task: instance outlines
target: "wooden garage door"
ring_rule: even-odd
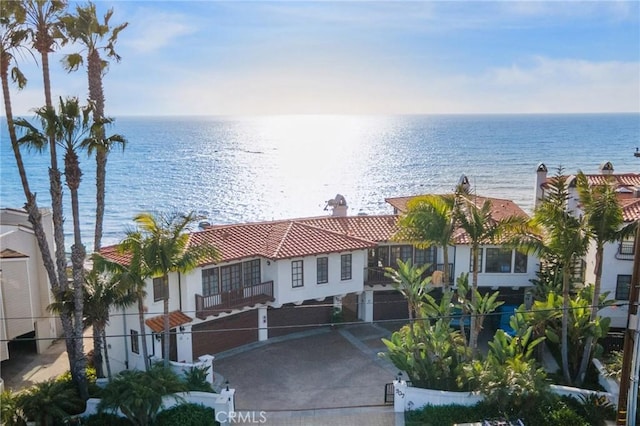
[[[269,336],[270,338],[316,328],[318,328],[318,324],[330,324],[333,307],[333,298],[330,297],[321,302],[313,301],[304,302],[302,305],[286,304],[277,309],[269,308],[268,313]]]
[[[253,342],[258,341],[257,318],[257,310],[250,311],[241,313],[196,325],[192,327],[192,344],[193,358],[196,359],[200,356],[206,354],[214,354]]]
[[[396,291],[383,291],[381,292],[374,292],[374,320],[404,319],[408,318],[408,306],[406,300],[402,294]]]
[[[343,317],[345,322],[353,322],[358,320],[358,296],[354,293],[350,293],[345,296],[342,300],[343,313]]]

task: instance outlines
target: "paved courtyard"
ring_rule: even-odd
[[[388,330],[369,324],[359,324],[335,329],[324,329],[288,337],[281,341],[267,342],[239,352],[225,353],[218,357],[215,364],[215,370],[229,380],[232,387],[237,389],[236,406],[238,410],[293,411],[305,411],[330,408],[380,406],[384,404],[384,385],[392,381],[397,371],[389,362],[380,359],[376,354],[385,348],[379,338],[389,335]]]

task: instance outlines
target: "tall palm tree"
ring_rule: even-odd
[[[550,182],[550,187],[547,195],[535,209],[531,224],[540,230],[539,235],[541,235],[537,245],[533,245],[533,251],[537,252],[542,259],[549,259],[557,263],[562,272],[562,294],[563,300],[561,334],[561,360],[564,378],[567,384],[571,384],[572,380],[568,358],[568,338],[569,300],[571,285],[571,268],[573,264],[584,256],[587,250],[589,240],[584,218],[573,214],[566,208],[569,195],[567,177],[562,175],[562,168],[559,168],[557,174]]]
[[[46,109],[53,110],[49,64],[49,54],[54,51],[58,39],[62,38],[59,19],[67,6],[66,1],[54,0],[24,0],[22,4],[26,13],[26,23],[33,49],[39,53],[42,70]],[[64,240],[62,194],[62,185],[61,174],[58,166],[57,151],[53,133],[49,138],[50,166],[49,170],[50,188],[52,203],[52,214],[54,229],[55,255],[57,272],[57,285],[63,291],[67,288],[65,247]],[[71,319],[64,316],[61,319],[64,331],[70,334],[73,327]],[[75,357],[83,355],[74,353],[72,341],[67,340],[67,349],[71,362]]]
[[[427,248],[432,245],[443,248],[443,277],[444,285],[448,286],[450,282],[448,248],[452,243],[455,227],[454,213],[455,209],[455,195],[428,195],[413,198],[407,204],[407,211],[399,219],[398,223],[399,231],[397,235],[398,239],[411,242],[418,248]]]
[[[164,340],[163,344],[164,364],[168,367],[170,344],[169,337],[170,333],[169,314],[169,299],[168,274],[174,272],[187,273],[196,268],[201,261],[208,260],[215,260],[219,256],[216,248],[210,245],[190,245],[188,226],[197,219],[193,213],[186,214],[156,215],[148,213],[140,213],[134,219],[143,236],[143,254],[144,262],[150,270],[152,277],[168,277],[164,280],[163,299],[164,323]]]
[[[579,200],[586,219],[586,224],[591,238],[595,244],[595,258],[594,273],[595,277],[593,291],[590,320],[592,323],[596,320],[599,307],[601,288],[603,257],[604,248],[605,244],[617,241],[630,231],[630,227],[622,228],[623,222],[623,213],[612,181],[600,186],[591,186],[586,176],[580,171],[576,178],[576,188],[579,196]],[[590,336],[585,345],[577,380],[579,384],[583,381],[591,354],[594,338]]]
[[[507,230],[514,227],[523,222],[523,218],[516,216],[507,217],[497,220],[492,217],[492,203],[490,199],[485,199],[479,207],[478,200],[475,196],[464,191],[457,191],[457,201],[455,213],[456,225],[466,233],[470,241],[472,261],[472,278],[471,305],[475,307],[478,303],[477,298],[478,294],[479,250],[481,244],[491,243],[502,236]],[[482,320],[475,315],[471,315],[469,345],[474,356],[477,350],[478,336],[481,330]]]
[[[101,50],[105,52],[107,57],[119,62],[121,58],[114,49],[118,34],[129,24],[125,23],[112,28],[108,25],[113,12],[112,8],[104,16],[104,23],[100,22],[97,16],[95,4],[90,2],[85,6],[77,6],[75,15],[67,14],[60,19],[69,40],[80,43],[83,47],[86,54],[88,76],[89,98],[95,105],[93,113],[95,122],[102,122],[104,116],[104,95],[102,79],[109,63],[103,60],[100,55]],[[96,151],[96,216],[94,240],[94,251],[99,251],[101,244],[105,203],[105,189],[107,156],[114,142],[104,138],[104,132],[100,131],[96,138],[95,143],[88,148]],[[76,71],[83,63],[83,57],[81,53],[75,53],[64,56],[63,63],[67,71]],[[107,44],[102,44],[103,39],[108,35]],[[124,149],[124,139],[116,142],[121,142]]]
[[[65,180],[70,191],[72,212],[74,242],[71,248],[71,257],[74,299],[71,310],[63,310],[61,316],[73,315],[72,324],[73,332],[72,349],[76,356],[71,367],[75,380],[79,383],[86,383],[86,375],[84,367],[85,361],[82,338],[83,332],[84,274],[85,248],[82,242],[80,227],[79,198],[79,190],[82,174],[78,153],[81,148],[91,143],[94,138],[97,125],[91,125],[90,116],[93,106],[81,107],[77,98],[72,97],[66,100],[60,99],[59,108],[57,112],[45,106],[36,111],[36,116],[40,119],[42,131],[24,119],[16,120],[16,125],[24,129],[26,133],[17,141],[39,150],[44,149],[51,137],[64,150]],[[61,294],[66,293],[66,288],[61,287]],[[59,300],[60,296],[55,297]]]
[[[12,111],[11,95],[9,85],[10,78],[17,84],[18,90],[26,87],[27,79],[15,63],[15,52],[19,49],[24,47],[28,32],[24,27],[26,13],[20,2],[0,2],[0,77],[2,84],[3,95],[8,131],[26,201],[25,206],[29,220],[33,227],[37,243],[42,255],[43,263],[52,287],[55,291],[58,285],[55,264],[51,254],[42,222],[40,211],[37,204],[36,195],[31,191],[26,171],[19,146]]]

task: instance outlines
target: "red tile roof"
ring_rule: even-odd
[[[473,196],[468,197],[479,207],[487,200],[490,200],[492,204],[492,219],[499,220],[511,216],[519,216],[528,217],[527,213],[522,210],[517,204],[510,200],[491,197]],[[398,212],[402,213],[406,212],[408,201],[419,196],[410,196],[406,197],[388,198],[384,200],[393,206]]]
[[[628,198],[620,200],[623,211],[623,218],[624,222],[631,222],[635,221],[640,220],[640,198]]]
[[[180,326],[191,322],[193,318],[191,318],[182,312],[178,310],[169,313],[170,330]],[[153,332],[158,333],[164,331],[164,315],[160,315],[145,320],[145,323]]]
[[[280,221],[213,226],[203,231],[192,233],[190,241],[191,245],[211,244],[218,248],[221,256],[218,262],[226,262],[251,257],[263,257],[276,260],[281,259],[306,256],[316,254],[348,251],[364,249],[375,246],[375,241],[356,234],[344,232],[339,224],[331,224],[331,220],[347,218],[327,218],[329,223],[320,219],[311,219],[285,220]]]

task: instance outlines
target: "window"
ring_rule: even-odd
[[[352,279],[352,255],[350,254],[343,254],[345,255],[341,255],[341,280],[348,280]]]
[[[207,269],[202,269],[202,296],[210,296],[215,295],[219,293],[219,268],[211,268]]]
[[[385,267],[390,266],[389,259],[389,247],[387,246],[383,246],[375,249],[375,256],[376,254],[375,263],[374,267]]]
[[[635,242],[633,238],[633,237],[629,238],[626,238],[620,242],[619,249],[619,254],[624,255],[632,255],[634,254],[634,250]]]
[[[317,283],[320,284],[328,283],[328,257],[318,257],[317,260]]]
[[[303,279],[303,260],[296,260],[292,262],[292,287],[295,288],[304,286]]]
[[[527,254],[516,250],[515,253],[514,269],[514,273],[526,273],[527,271],[527,264],[528,258]]]
[[[629,300],[630,287],[631,283],[631,275],[617,275],[616,291],[615,298],[618,300]]]
[[[403,245],[401,246],[390,246],[390,266],[394,268],[398,266],[397,260],[399,259],[405,262],[413,258],[413,246],[409,245]]]
[[[154,302],[161,301],[159,300],[164,300],[165,295],[164,293],[166,288],[167,293],[166,295],[167,299],[169,295],[168,292],[168,278],[165,274],[165,276],[153,279],[153,292]]]
[[[224,293],[234,290],[240,289],[242,286],[242,264],[241,263],[225,266],[220,268],[220,273],[221,291]]]
[[[436,265],[437,261],[437,247],[433,246],[426,249],[420,249],[416,248],[414,255],[414,264],[417,266],[421,266],[427,264],[433,265],[431,269]]]
[[[486,248],[486,257],[485,272],[498,273],[511,273],[511,266],[512,250],[508,249],[496,248]]]
[[[243,273],[244,277],[243,286],[248,287],[260,284],[261,280],[260,273],[260,262],[259,258],[254,260],[243,262]]]
[[[134,330],[130,330],[131,346],[131,352],[138,354],[139,354],[139,335],[138,331]]]
[[[483,248],[479,248],[478,251],[478,272],[480,273],[482,272],[483,258]],[[470,257],[469,270],[470,274],[474,270],[473,265],[473,250],[470,250]]]

